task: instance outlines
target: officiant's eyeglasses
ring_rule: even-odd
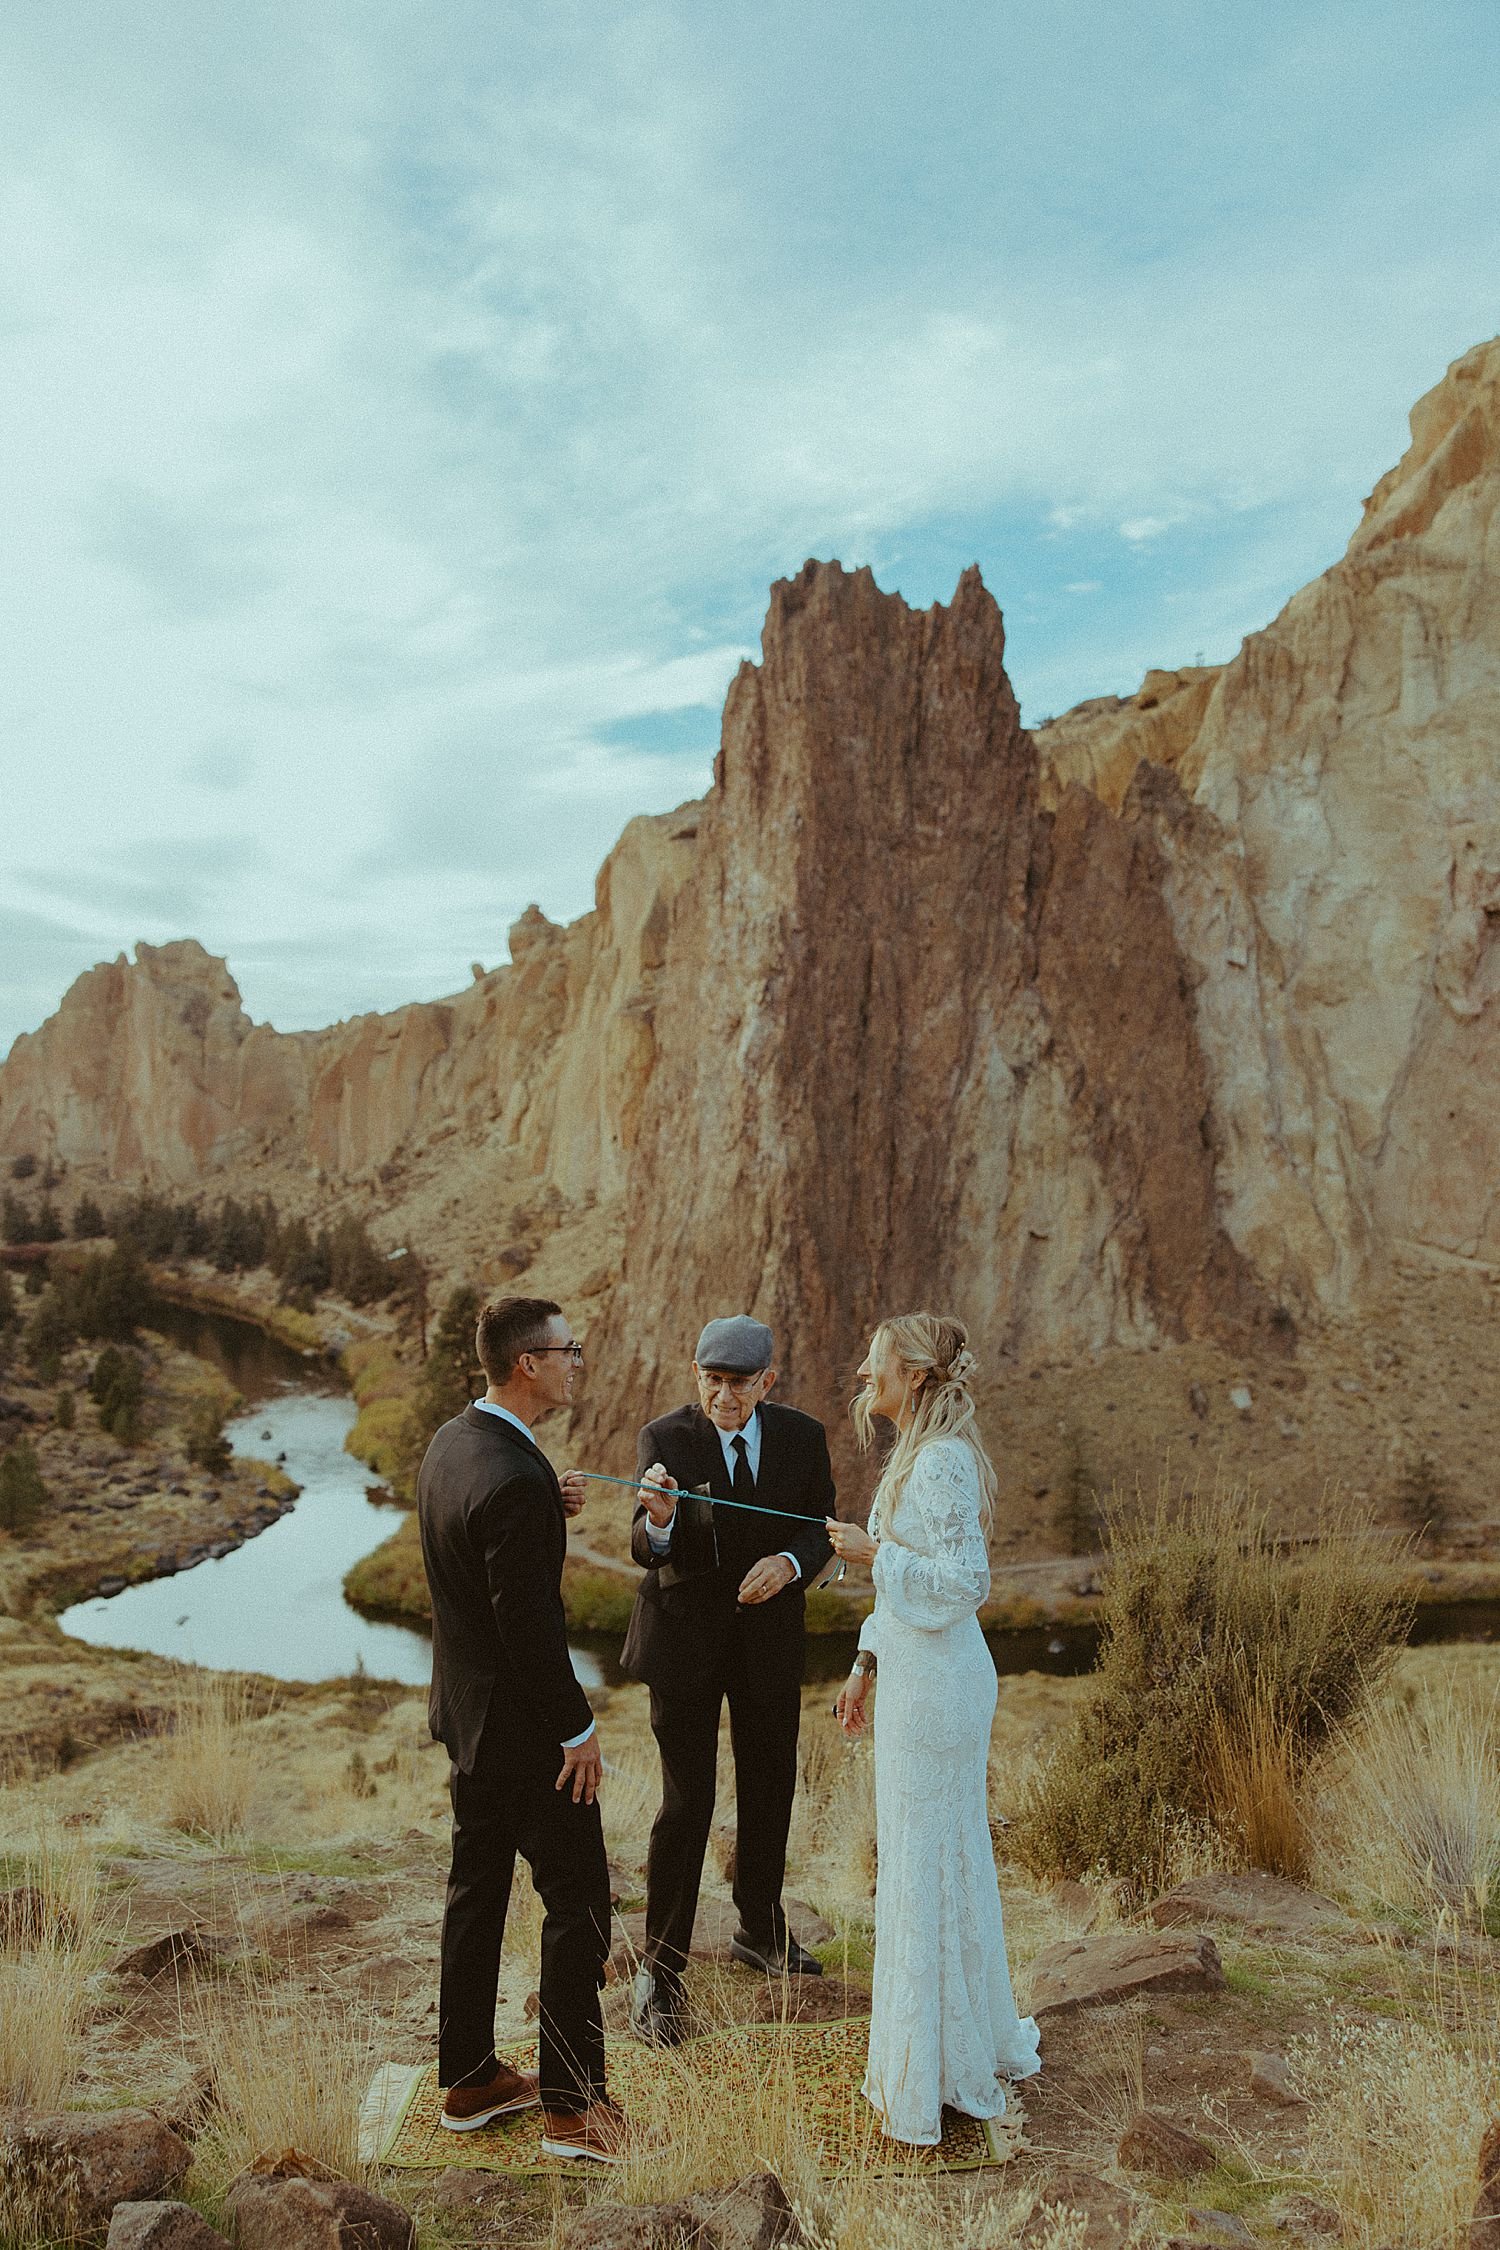
[[[530,1347],[531,1356],[539,1356],[545,1353],[566,1353],[570,1355],[574,1366],[582,1366],[584,1358],[584,1350],[581,1344],[575,1342],[565,1346]]]
[[[700,1369],[700,1378],[706,1390],[712,1393],[724,1389],[738,1399],[744,1398],[761,1379],[761,1372],[740,1376],[736,1376]]]

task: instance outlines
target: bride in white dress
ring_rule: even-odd
[[[997,1694],[995,1669],[975,1614],[989,1592],[987,1529],[997,1479],[978,1435],[968,1382],[975,1365],[961,1322],[919,1312],[881,1323],[860,1371],[866,1386],[853,1411],[862,1444],[869,1444],[877,1415],[894,1423],[898,1437],[878,1483],[868,1531],[830,1520],[829,1539],[845,1560],[871,1562],[877,1604],[862,1628],[856,1666],[835,1707],[846,1736],[864,1731],[870,1682],[879,1666],[874,1732],[878,1861],[872,2019],[865,2092],[890,2138],[926,2146],[940,2142],[944,2105],[981,2120],[1005,2113],[1005,2084],[1040,2070],[1038,2027],[1017,2015],[1007,1964],[1000,1897],[987,1817],[987,1758]]]

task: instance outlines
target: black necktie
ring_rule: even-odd
[[[749,1463],[747,1442],[742,1434],[737,1434],[731,1443],[735,1458],[732,1481],[732,1488],[735,1500],[753,1505],[756,1487]]]

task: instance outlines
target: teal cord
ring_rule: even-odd
[[[697,1492],[689,1492],[689,1496],[707,1501],[712,1507],[727,1507],[807,1524],[818,1521],[804,1512],[781,1510]],[[589,1481],[606,1482],[639,1492],[643,1479],[624,1479],[595,1472],[575,1471],[571,1474],[580,1475]],[[678,1487],[679,1495],[688,1488]]]

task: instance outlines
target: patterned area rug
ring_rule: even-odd
[[[659,2125],[673,2116],[690,2118],[727,2099],[750,2106],[767,2100],[793,2103],[820,2149],[824,2176],[970,2170],[1003,2164],[1024,2145],[1024,2117],[1013,2095],[1006,2117],[985,2123],[947,2113],[945,2138],[938,2148],[918,2149],[888,2141],[858,2090],[863,2074],[870,2019],[863,2017],[825,2023],[744,2025],[696,2039],[666,2055],[630,2038],[607,2041],[609,2091],[629,2115]],[[541,2113],[537,2108],[465,2135],[448,2132],[439,2123],[441,2100],[434,2064],[416,2070],[379,2072],[366,2105],[368,2153],[387,2166],[417,2170],[455,2167],[521,2174],[573,2172],[575,2165],[545,2156],[541,2148]],[[502,2059],[521,2070],[537,2069],[535,2042],[521,2040],[499,2049]]]

